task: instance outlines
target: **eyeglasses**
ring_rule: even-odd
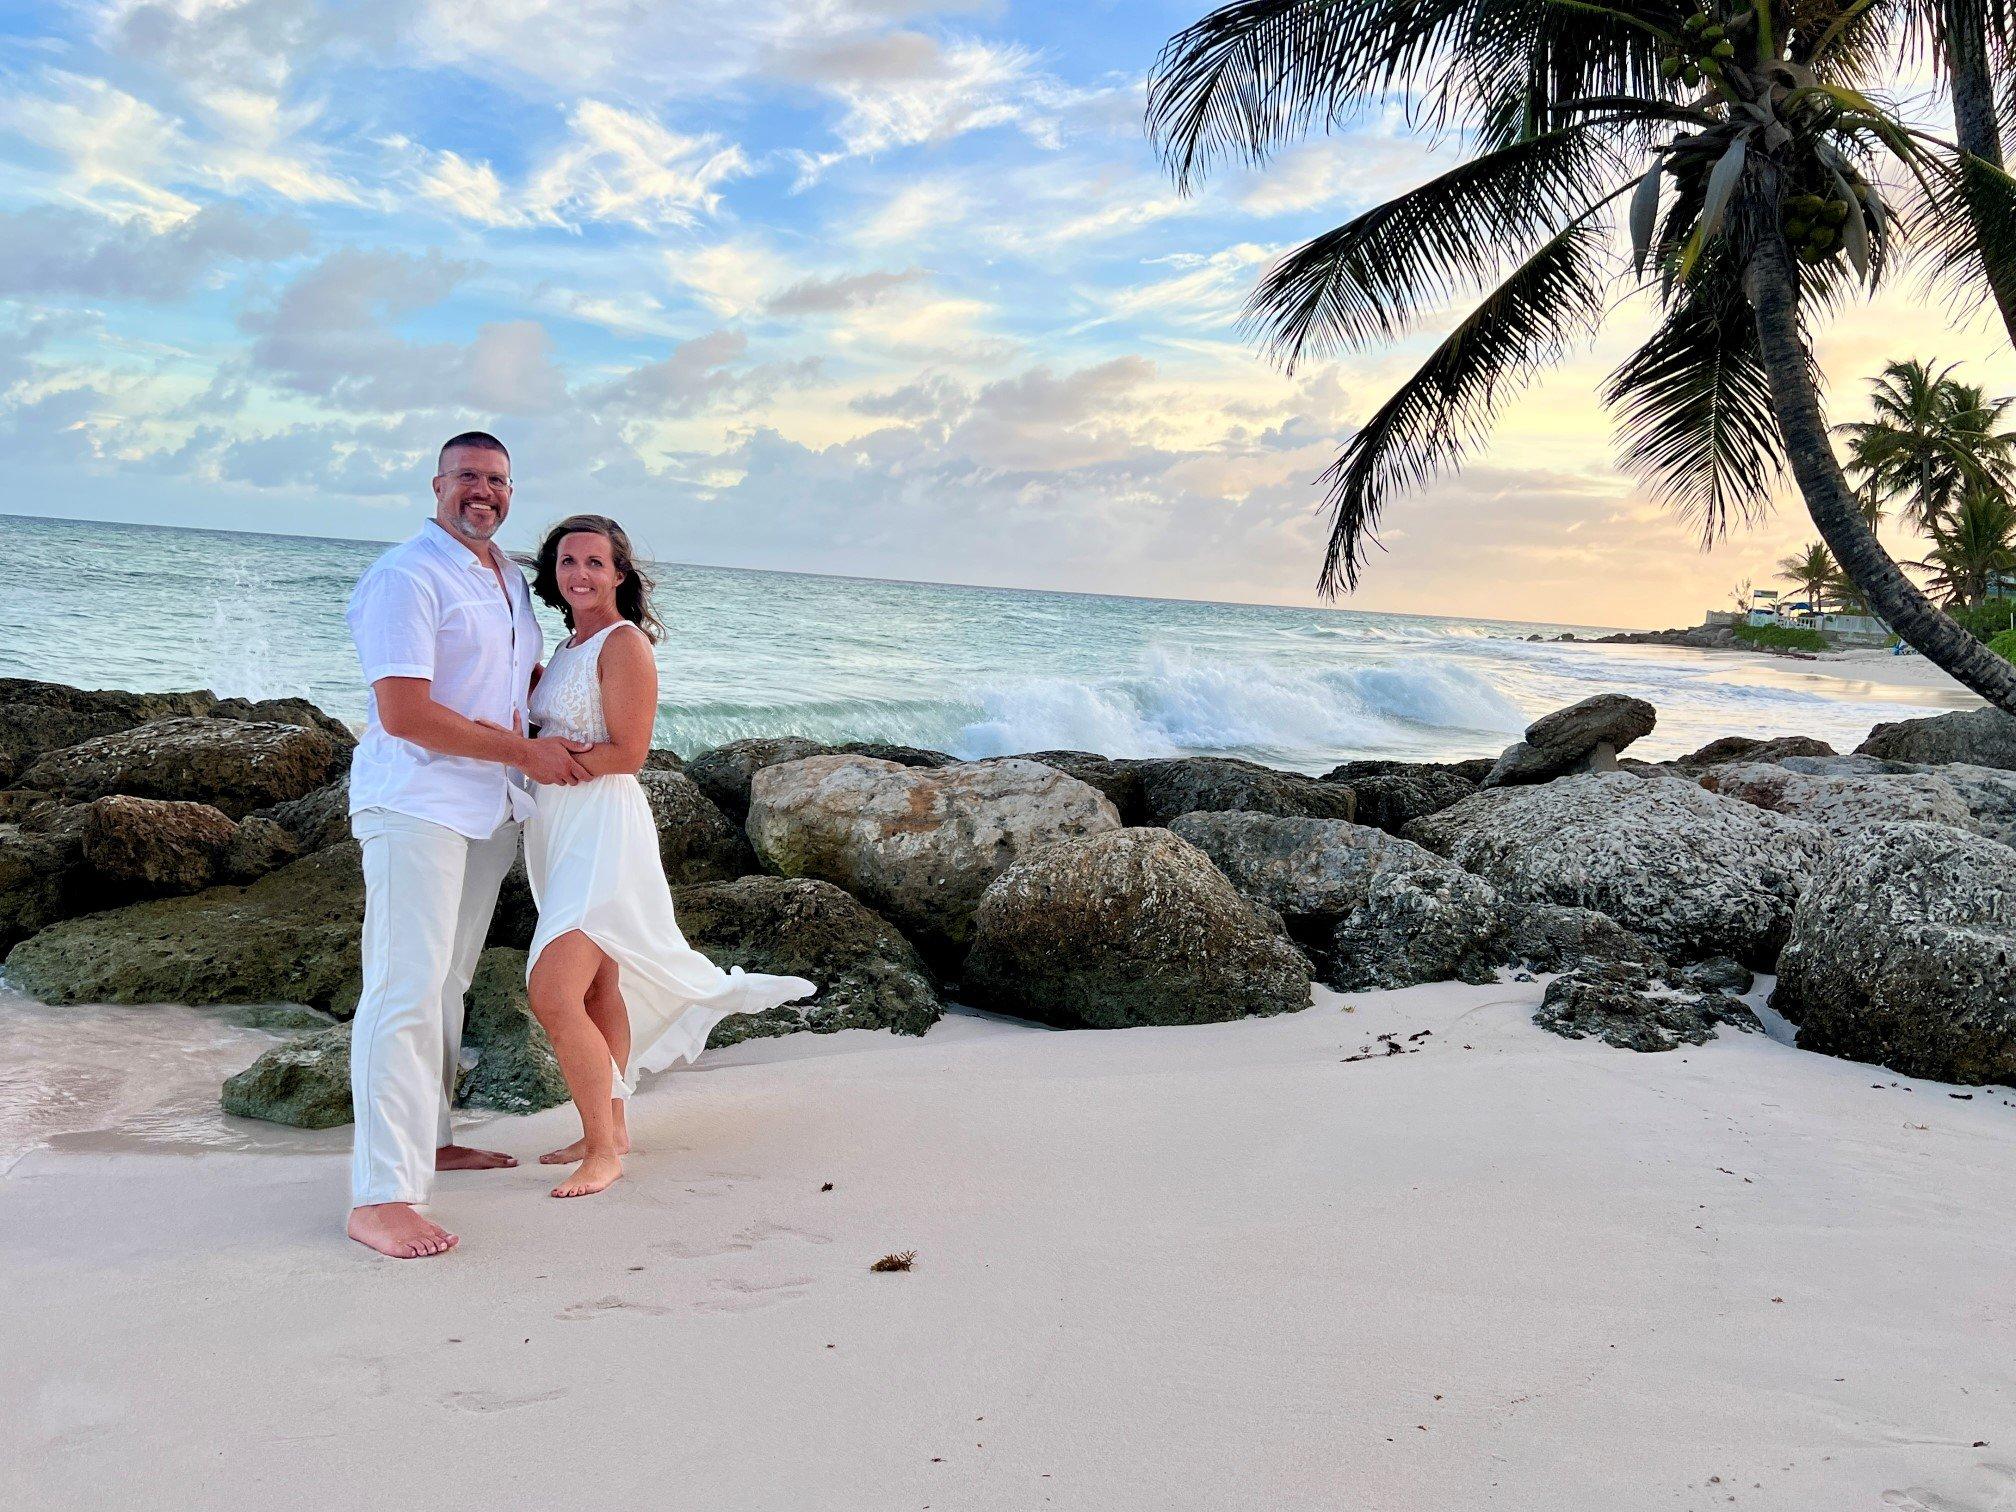
[[[479,482],[485,482],[494,489],[503,490],[511,487],[511,480],[507,477],[493,473],[485,474],[467,468],[453,474],[441,473],[436,477],[452,477],[456,483],[466,488],[473,487]]]

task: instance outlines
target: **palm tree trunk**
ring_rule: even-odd
[[[1969,17],[1965,5],[1948,5],[1941,36],[1947,75],[1954,103],[1956,141],[1963,150],[2001,169],[2004,165],[1996,109],[1996,99],[1986,40],[1975,16]],[[2016,343],[2016,270],[1990,265],[1986,276],[2012,341]]]
[[[2004,710],[2016,715],[2016,669],[1939,611],[1890,558],[1867,527],[1831,448],[1828,430],[1810,374],[1808,354],[1798,324],[1798,291],[1791,255],[1774,229],[1757,236],[1745,273],[1745,289],[1752,305],[1761,349],[1769,379],[1774,411],[1791,470],[1814,522],[1842,569],[1861,591],[1871,610],[1905,641],[1966,686]],[[1776,205],[1776,175],[1768,169],[1760,175],[1763,204]],[[1768,226],[1776,220],[1775,212],[1757,218]]]

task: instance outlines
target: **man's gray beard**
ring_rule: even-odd
[[[480,525],[469,518],[466,509],[458,508],[456,514],[457,522],[463,533],[475,539],[487,541],[493,538],[501,526],[502,520],[493,515],[487,525]]]

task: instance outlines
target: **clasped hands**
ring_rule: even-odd
[[[594,749],[594,744],[556,736],[542,736],[523,740],[520,755],[510,763],[541,785],[569,786],[593,779],[595,775],[575,758]],[[510,729],[487,720],[475,719],[475,723],[502,733],[524,736],[523,716],[514,713],[513,725]]]

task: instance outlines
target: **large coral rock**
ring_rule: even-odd
[[[234,819],[270,805],[305,796],[343,771],[350,749],[324,731],[291,724],[223,718],[178,718],[153,722],[40,756],[18,779],[20,786],[57,793],[74,802],[116,794],[209,803]]]
[[[1166,830],[1134,827],[1047,846],[1003,873],[980,900],[966,986],[986,1006],[1055,1024],[1103,1028],[1200,1023],[1299,1010],[1309,1003],[1310,963],[1264,912],[1239,894],[1202,851]]]
[[[458,1081],[458,1099],[466,1106],[511,1113],[530,1113],[568,1101],[568,1090],[548,1037],[530,1010],[526,986],[526,953],[521,949],[494,948],[483,951],[465,999],[463,1047],[475,1054],[475,1065]]]
[[[1541,783],[1575,772],[1615,770],[1617,753],[1655,728],[1657,711],[1646,700],[1607,692],[1542,717],[1527,728],[1524,739],[1508,748],[1484,779],[1484,787]]]
[[[1745,736],[1726,736],[1718,739],[1676,760],[1673,765],[1688,768],[1710,766],[1736,762],[1774,762],[1789,757],[1833,757],[1836,753],[1827,742],[1812,737],[1790,736],[1765,739]]]
[[[785,876],[819,878],[839,885],[897,924],[931,958],[954,964],[970,938],[973,911],[986,887],[1017,859],[1037,847],[1120,828],[1114,806],[1095,790],[1047,765],[1013,758],[926,770],[852,756],[818,756],[758,770],[753,782],[747,830],[765,864]]]
[[[1325,775],[1324,781],[1349,787],[1355,798],[1355,822],[1398,834],[1408,822],[1451,806],[1477,790],[1480,781],[1466,772],[1476,764],[1409,763],[1381,760],[1359,760],[1341,764]]]
[[[739,822],[746,817],[750,805],[752,780],[756,772],[771,766],[815,756],[834,754],[832,746],[804,737],[751,737],[699,752],[687,761],[683,771],[720,810]]]
[[[1491,981],[1503,931],[1500,901],[1491,886],[1412,842],[1350,822],[1237,812],[1200,812],[1177,819],[1170,830],[1203,850],[1243,895],[1282,916],[1292,934],[1316,957],[1322,981],[1339,990],[1364,990],[1455,978]]]
[[[74,822],[50,822],[63,816],[45,810],[20,823],[0,823],[0,953],[49,925],[89,907],[89,869],[84,861],[81,837]]]
[[[135,898],[197,892],[216,881],[239,826],[217,809],[207,804],[119,796],[96,799],[82,806],[81,837],[85,861],[109,892]]]
[[[668,881],[676,885],[733,879],[759,870],[757,860],[742,829],[705,795],[697,784],[681,773],[661,769],[641,771],[637,776],[646,796],[658,834],[661,859]]]
[[[350,1081],[351,1023],[344,1023],[291,1038],[262,1054],[250,1067],[225,1080],[220,1100],[225,1113],[309,1129],[336,1127],[353,1121]]]
[[[957,763],[959,759],[947,752],[879,741],[846,741],[832,747],[830,753],[868,756],[875,759],[892,761],[900,765],[935,769]]]
[[[54,923],[13,948],[3,965],[11,986],[45,1002],[233,1004],[292,1003],[348,1014],[355,1009],[364,890],[357,845],[350,842],[311,854],[246,887],[222,886],[184,897],[151,901]]]
[[[1200,811],[1245,811],[1279,815],[1351,820],[1355,813],[1355,796],[1348,787],[1234,758],[1189,757],[1131,762],[1141,785],[1141,824],[1164,827],[1182,814]]]
[[[1534,1021],[1539,1027],[1572,1040],[1591,1036],[1614,1047],[1640,1052],[1657,1052],[1709,1042],[1722,1024],[1747,1032],[1762,1032],[1756,1014],[1738,998],[1722,990],[1704,990],[1683,978],[1669,982],[1645,966],[1633,963],[1591,964],[1560,975],[1548,985]]]
[[[1908,1074],[1964,1083],[2016,1083],[2016,856],[1995,841],[1939,825],[1901,822],[1869,827],[1850,845],[1839,846],[1808,886],[1793,919],[1791,937],[1780,959],[1772,1006],[1796,1025],[1801,1047],[1885,1065]]]
[[[1894,775],[1811,775],[1773,764],[1733,763],[1712,768],[1699,779],[1704,788],[1773,812],[1791,815],[1812,822],[1837,838],[1849,836],[1873,824],[1901,820],[1917,820],[1973,828],[1971,811],[1953,786],[1932,772]]]
[[[1140,762],[1114,760],[1097,753],[1072,750],[1046,750],[1022,754],[1018,759],[1040,762],[1061,770],[1103,793],[1114,805],[1124,824],[1135,825],[1143,822]]]
[[[0,787],[9,785],[41,755],[152,721],[207,714],[216,702],[211,694],[199,692],[140,694],[109,690],[83,690],[56,683],[0,677]]]
[[[1856,753],[1885,759],[1928,764],[1959,763],[2016,771],[2016,717],[1992,707],[1876,725]]]
[[[801,976],[818,984],[819,992],[809,1000],[723,1020],[711,1033],[709,1044],[716,1047],[753,1037],[807,1030],[821,1033],[853,1028],[884,1029],[921,1036],[943,1013],[932,976],[916,949],[887,921],[831,883],[755,876],[677,889],[673,897],[679,925],[688,942],[724,969],[737,966],[751,973]]]
[[[1515,903],[1549,903],[1600,910],[1677,961],[1721,955],[1766,968],[1784,941],[1803,878],[1821,861],[1828,843],[1819,827],[1713,793],[1685,780],[1646,780],[1628,773],[1586,773],[1540,785],[1489,789],[1407,827],[1407,836],[1484,878]]]
[[[300,851],[305,853],[348,841],[352,836],[349,813],[349,780],[347,774],[301,797],[285,801],[260,810],[253,816],[276,823],[293,837]]]

